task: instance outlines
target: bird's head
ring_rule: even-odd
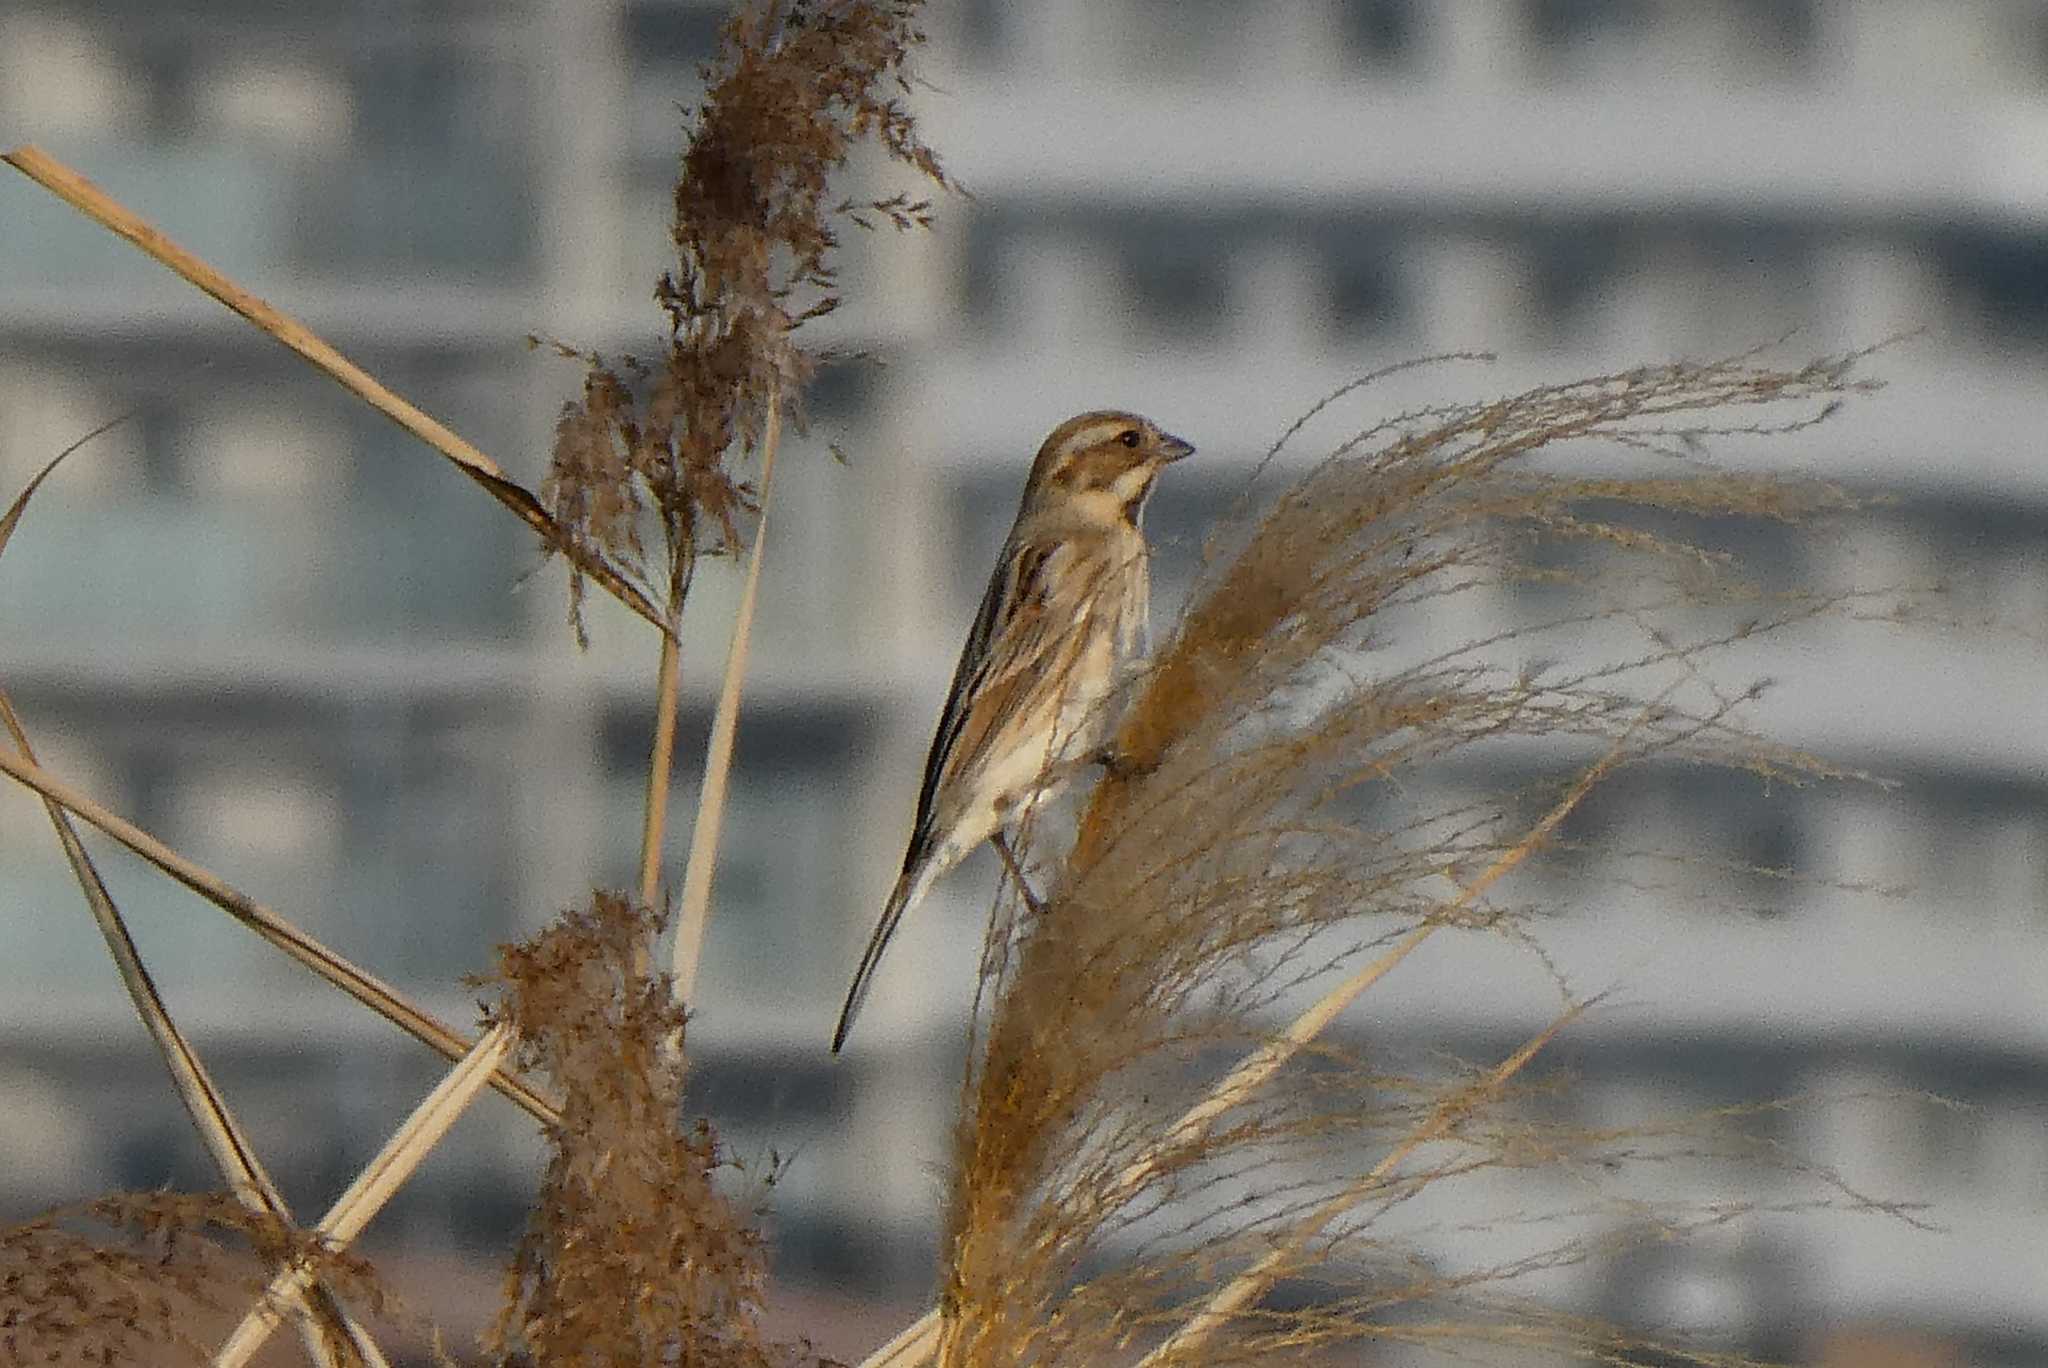
[[[1046,438],[1036,458],[1027,487],[1026,507],[1058,507],[1103,524],[1120,522],[1136,528],[1156,478],[1165,465],[1193,454],[1193,446],[1147,419],[1131,413],[1104,410],[1084,413],[1065,421]]]

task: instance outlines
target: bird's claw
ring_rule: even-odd
[[[1144,777],[1157,769],[1157,762],[1142,762],[1127,753],[1110,746],[1105,746],[1093,755],[1094,762],[1101,765],[1109,777],[1126,782]]]

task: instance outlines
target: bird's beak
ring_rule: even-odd
[[[1159,441],[1160,459],[1164,464],[1179,460],[1194,454],[1196,449],[1192,444],[1174,435],[1161,433]]]

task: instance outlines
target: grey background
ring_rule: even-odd
[[[1397,359],[1482,346],[1502,361],[1430,383],[1460,398],[1794,335],[1787,359],[1926,329],[1875,364],[1892,388],[1816,434],[1734,457],[1897,497],[1834,535],[1745,545],[1776,583],[1950,582],[1961,627],[1943,636],[1844,631],[1752,662],[1783,682],[1765,716],[1785,737],[1904,782],[1896,791],[1779,791],[1653,772],[1585,812],[1577,834],[1792,869],[1807,881],[1746,881],[1702,901],[1584,894],[1560,879],[1547,944],[1590,987],[1620,984],[1628,1001],[1567,1044],[1588,1123],[1814,1088],[1835,1098],[1786,1121],[1784,1139],[1879,1190],[1927,1202],[1943,1232],[1806,1217],[1554,1279],[1544,1294],[1609,1316],[1696,1328],[1733,1347],[1843,1363],[1894,1334],[1934,1362],[2030,1365],[2048,1359],[2048,829],[2040,634],[2048,619],[2042,367],[2048,356],[2048,7],[2030,0],[970,0],[934,7],[917,108],[973,201],[944,200],[934,235],[847,234],[846,307],[819,336],[884,362],[828,369],[785,467],[697,1035],[702,1097],[744,1162],[791,1156],[773,1198],[778,1271],[821,1347],[860,1352],[925,1295],[971,969],[993,869],[971,862],[900,938],[847,1061],[823,1053],[845,976],[894,870],[932,717],[1030,451],[1059,418],[1099,403],[1142,409],[1202,447],[1155,503],[1162,615],[1185,589],[1197,541],[1274,434],[1342,379]],[[36,504],[0,567],[0,668],[51,768],[460,1021],[489,950],[597,884],[631,881],[654,649],[634,623],[602,609],[588,656],[568,642],[558,581],[521,530],[422,449],[194,292],[13,175],[0,182],[0,489],[108,416],[136,415],[79,455]],[[573,372],[522,336],[649,352],[679,118],[716,39],[717,6],[620,0],[300,6],[18,3],[0,14],[0,142],[39,141],[527,478],[536,479]],[[0,813],[0,1212],[16,1216],[112,1186],[210,1185],[211,1174],[121,996],[36,805],[9,788]],[[124,856],[107,869],[167,993],[299,1206],[323,1207],[437,1073],[431,1061]],[[489,1101],[375,1228],[373,1248],[472,1289],[512,1238],[538,1150],[520,1118]],[[1381,1039],[1484,1057],[1512,1046],[1554,1003],[1543,977],[1479,944],[1435,948],[1373,1004]],[[701,577],[687,644],[683,796],[690,793],[738,574],[719,565]],[[1933,1089],[1975,1110],[1841,1100],[1862,1089]],[[1821,880],[1914,884],[1895,900],[1831,891]],[[1731,1172],[1730,1190],[1768,1197],[1769,1179]]]

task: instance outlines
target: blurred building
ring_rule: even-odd
[[[1155,502],[1163,614],[1189,581],[1196,540],[1285,423],[1354,374],[1416,355],[1486,347],[1503,360],[1443,384],[1468,396],[1794,336],[1792,356],[1927,331],[1877,364],[1889,392],[1766,455],[1895,500],[1829,542],[1794,535],[1742,548],[1786,582],[1950,582],[1958,618],[2012,623],[1932,641],[1844,631],[1831,649],[1762,657],[1776,733],[1903,786],[1762,793],[1693,772],[1648,772],[1583,814],[1577,834],[1791,872],[1703,902],[1568,898],[1545,942],[1589,986],[1618,982],[1635,1006],[1575,1033],[1589,1124],[1813,1089],[1835,1099],[1791,1114],[1782,1138],[1875,1191],[1930,1203],[1935,1235],[1882,1219],[1789,1218],[1544,1285],[1577,1309],[1704,1332],[1735,1348],[1855,1362],[1859,1344],[1918,1344],[1931,1361],[2010,1366],[2048,1360],[2048,723],[2039,635],[2048,625],[2048,3],[2016,0],[962,0],[932,8],[925,131],[976,198],[944,202],[932,236],[850,233],[837,342],[881,359],[829,368],[779,480],[765,604],[697,1032],[703,1097],[757,1176],[779,1153],[777,1260],[787,1279],[910,1303],[924,1293],[989,869],[972,862],[900,938],[845,1062],[824,1053],[844,982],[898,859],[932,718],[1031,450],[1070,411],[1105,403],[1148,411],[1203,448]],[[0,495],[89,428],[129,415],[68,463],[0,559],[0,669],[50,767],[458,1021],[492,946],[633,870],[655,648],[639,625],[601,607],[587,656],[564,631],[559,568],[539,565],[529,537],[430,454],[223,311],[17,177],[0,182]],[[720,6],[628,0],[270,7],[229,0],[20,0],[0,16],[0,142],[36,140],[533,481],[575,372],[525,335],[647,353],[659,344],[652,305],[681,116],[715,47]],[[33,803],[7,792],[0,817],[0,1211],[209,1176]],[[107,870],[164,988],[298,1205],[323,1206],[437,1072],[435,1063],[134,862],[110,852]],[[1551,985],[1465,946],[1418,965],[1372,1004],[1376,1036],[1480,1056],[1505,1052],[1553,1008]],[[489,1101],[379,1228],[398,1243],[490,1253],[514,1230],[537,1147]],[[716,565],[699,578],[685,654],[687,757],[706,726],[737,576]],[[1851,1097],[1927,1089],[1973,1111]],[[1893,900],[1835,890],[1829,881],[1917,886]],[[688,842],[688,760],[671,868]]]

